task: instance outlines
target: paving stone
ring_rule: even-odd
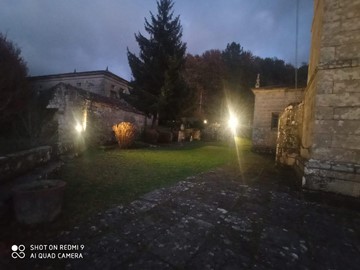
[[[199,251],[192,260],[188,262],[186,269],[237,269],[250,268],[252,259],[251,252],[251,248],[246,241],[245,242],[240,233],[234,230],[230,230],[220,226],[217,226],[206,238],[206,240]]]
[[[328,243],[324,245],[316,244],[313,247],[311,244],[310,248],[313,260],[312,263],[318,269],[359,269],[360,261],[360,250],[339,241],[337,242]]]
[[[193,200],[200,201],[206,204],[215,206],[219,208],[223,208],[228,209],[232,208],[236,203],[236,202],[240,195],[238,193],[222,189],[216,189],[202,185],[200,185],[191,189],[191,191],[185,195],[182,195]]]
[[[230,249],[223,246],[218,245],[215,243],[211,243],[208,248],[200,252],[186,265],[186,269],[200,269],[198,270],[207,269],[248,269],[251,265],[251,261],[248,256],[247,252],[243,250],[234,251]]]
[[[116,234],[108,234],[97,239],[93,243],[85,247],[84,259],[78,260],[68,260],[66,264],[68,269],[120,269],[123,264],[132,259],[137,257],[139,251],[136,246],[122,239]]]
[[[153,208],[159,204],[156,202],[149,201],[141,199],[142,200],[137,200],[133,201],[130,205],[135,209],[140,212],[144,212],[149,210]]]
[[[165,270],[170,269],[175,269],[169,264],[159,259],[155,256],[153,256],[150,254],[146,254],[145,256],[138,258],[136,258],[132,263],[132,261],[124,265],[122,265],[120,269],[136,270],[143,269]]]
[[[280,227],[265,227],[261,235],[260,246],[257,255],[258,260],[264,265],[272,269],[279,269],[284,266],[287,269],[304,269],[302,264],[308,264],[311,260],[309,251],[308,244],[298,233],[294,231],[290,231],[284,228]]]
[[[140,199],[145,200],[159,204],[160,203],[166,201],[172,197],[173,196],[167,189],[161,188],[163,189],[158,189],[149,193],[146,194],[140,197]]]
[[[178,194],[187,191],[196,185],[195,184],[195,183],[187,181],[181,181],[171,187],[167,188],[168,193],[171,194]]]
[[[183,268],[190,259],[199,249],[203,241],[199,238],[195,237],[191,239],[187,238],[184,234],[171,232],[167,232],[154,240],[149,248],[152,253],[156,255],[164,261],[174,266],[179,268]]]
[[[253,180],[242,183],[238,172],[225,169],[219,169],[193,176],[170,187],[152,191],[126,206],[121,205],[97,214],[86,222],[62,234],[56,241],[71,243],[87,243],[87,258],[81,261],[67,263],[65,269],[286,269],[357,269],[360,264],[360,212],[356,209],[330,205],[307,200],[296,185],[288,184],[278,172],[263,171],[260,176],[256,167]]]
[[[253,222],[248,216],[240,215],[236,213],[233,212],[229,212],[224,215],[220,215],[220,220],[217,224],[221,224],[224,226],[232,229],[239,232],[240,233],[248,233],[253,231]]]
[[[187,213],[188,216],[191,216],[195,218],[200,219],[207,222],[211,224],[216,224],[219,218],[219,212],[218,208],[212,205],[208,205],[204,203],[205,204],[199,204]]]
[[[186,214],[193,210],[197,209],[201,209],[203,203],[194,198],[183,197],[182,195],[178,197],[176,197],[174,198],[164,204],[165,205],[168,207],[171,207],[177,211],[182,212],[180,213]]]
[[[152,209],[147,212],[145,216],[148,218],[150,218],[158,223],[168,224],[170,226],[180,221],[187,212],[185,213],[175,209],[168,205],[162,204],[157,207]]]
[[[138,246],[147,246],[151,244],[152,240],[160,235],[165,232],[166,232],[170,225],[157,222],[149,217],[147,218],[137,218],[122,227],[120,232],[122,237],[132,243]]]
[[[190,240],[197,238],[199,239],[199,242],[202,242],[202,238],[203,240],[209,232],[214,228],[214,224],[212,224],[201,219],[198,219],[191,216],[186,216],[181,219],[181,221],[170,228],[169,227],[169,231],[176,234],[180,234],[184,237]]]
[[[267,205],[257,204],[259,203],[255,203],[248,201],[244,201],[246,202],[237,202],[236,206],[232,209],[235,212],[245,214],[250,217],[251,217],[256,220],[257,219],[262,219],[269,214],[268,208]]]

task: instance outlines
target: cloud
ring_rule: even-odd
[[[149,18],[149,12],[157,13],[155,1],[133,0],[116,0],[38,1],[19,0],[5,2],[0,10],[0,32],[8,34],[8,38],[14,41],[22,50],[22,54],[26,61],[32,75],[36,75],[65,72],[88,70],[104,69],[108,66],[111,71],[127,79],[131,79],[131,74],[128,64],[126,53],[127,46],[132,52],[138,52],[138,46],[135,40],[134,34],[139,32],[146,34],[144,27],[144,18]],[[291,61],[294,57],[294,6],[295,1],[281,0],[266,1],[262,0],[228,0],[224,1],[212,0],[202,0],[196,1],[183,0],[175,2],[174,16],[179,15],[183,28],[183,41],[187,43],[188,52],[194,54],[200,54],[210,49],[225,49],[227,43],[234,41],[239,43],[246,49],[260,56],[276,57]],[[301,26],[299,33],[299,61],[307,61],[310,42],[310,29],[312,17],[312,0],[300,0]]]

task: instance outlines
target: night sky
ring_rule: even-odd
[[[146,34],[144,27],[144,18],[150,18],[150,12],[157,14],[156,0],[67,0],[57,1],[35,0],[0,0],[0,31],[21,48],[23,57],[28,65],[30,75],[43,75],[76,71],[104,70],[107,66],[110,71],[128,80],[131,80],[131,72],[128,64],[126,52],[127,47],[133,52],[138,52],[138,46],[135,40],[134,34],[139,32]],[[187,43],[187,52],[193,54],[201,54],[207,50],[214,49],[224,50],[227,44],[233,42],[240,43],[246,50],[250,50],[254,55],[264,57],[276,57],[295,64],[295,42],[296,0],[176,0],[174,6],[174,15],[179,15],[183,29],[183,41]],[[313,12],[313,0],[299,0],[299,35],[298,64],[308,62],[311,34],[311,27]]]

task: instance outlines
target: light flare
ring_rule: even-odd
[[[244,183],[246,183],[245,175],[243,169],[243,160],[241,148],[241,142],[239,137],[237,137],[237,129],[239,125],[239,120],[234,111],[231,105],[227,101],[228,105],[227,107],[228,109],[228,113],[229,117],[228,122],[228,126],[231,131],[232,139],[232,144],[235,148],[236,153],[239,172],[239,175]]]
[[[87,107],[84,111],[83,116],[83,121],[82,125],[83,131],[85,131],[87,126]]]
[[[75,130],[79,133],[81,133],[85,131],[87,127],[87,121],[88,109],[88,105],[87,103],[83,111],[82,120],[80,124],[80,122],[76,120]]]
[[[231,130],[233,135],[235,136],[236,134],[236,130],[238,126],[238,121],[237,117],[236,117],[232,114],[230,114],[230,117],[228,121],[228,125]]]
[[[79,123],[77,123],[75,127],[75,130],[79,133],[81,133],[83,130],[83,128],[81,124]]]

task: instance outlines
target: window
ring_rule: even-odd
[[[278,128],[279,114],[280,113],[272,113],[271,118],[271,129],[276,129]]]
[[[78,82],[77,85],[77,87],[81,87],[81,82]]]

